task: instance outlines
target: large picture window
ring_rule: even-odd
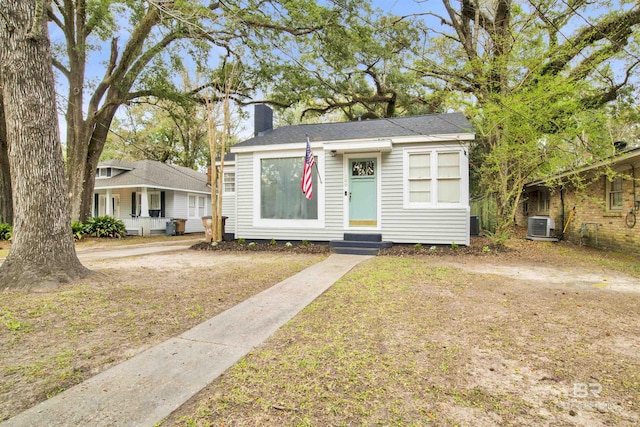
[[[466,195],[463,191],[463,173],[462,152],[458,150],[428,150],[415,148],[405,150],[404,157],[404,175],[405,179],[404,186],[405,190],[404,203],[405,208],[423,208],[452,205],[459,205],[465,201]]]
[[[275,219],[318,220],[317,174],[315,170],[312,172],[314,195],[311,200],[306,199],[301,190],[301,184],[303,168],[303,159],[299,156],[284,158],[261,158],[260,163],[260,219]]]

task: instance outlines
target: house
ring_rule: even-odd
[[[223,214],[233,220],[225,229],[237,238],[260,240],[330,241],[353,237],[399,243],[452,244],[468,245],[470,240],[468,148],[474,137],[471,125],[463,115],[458,113],[337,123],[309,124],[272,128],[272,111],[264,105],[257,105],[255,115],[255,136],[232,147],[231,152],[236,155],[232,167],[225,169],[229,193],[223,197]],[[313,196],[308,200],[301,190],[301,184],[307,137],[315,159],[312,177]],[[230,178],[235,192],[231,193]]]
[[[204,231],[201,217],[211,214],[211,190],[207,180],[207,175],[188,168],[147,160],[131,162],[114,160],[99,163],[96,172],[94,191],[93,216],[109,215],[121,219],[125,224],[128,234],[139,234],[144,235],[165,233],[168,220],[177,219],[177,231],[189,233]]]
[[[608,249],[612,249],[629,253],[640,254],[640,226],[636,219],[640,206],[640,147],[626,149],[625,144],[618,144],[619,151],[613,156],[558,175],[554,181],[558,184],[548,185],[541,181],[532,182],[526,185],[516,218],[518,224],[527,225],[530,218],[537,217],[550,219],[554,229],[549,233],[577,243]],[[576,186],[574,177],[579,177],[583,185]]]

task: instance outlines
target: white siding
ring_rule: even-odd
[[[454,243],[464,245],[469,245],[469,221],[470,210],[468,204],[468,200],[464,200],[461,207],[445,208],[403,209],[403,147],[395,147],[392,152],[383,154],[381,167],[382,195],[382,236],[384,240],[400,243],[449,244]],[[463,177],[463,185],[468,185],[468,177]]]
[[[379,167],[381,176],[381,231],[366,231],[372,233],[381,233],[384,240],[400,243],[453,244],[469,245],[469,213],[468,200],[464,200],[460,207],[445,208],[403,209],[403,148],[409,146],[426,146],[422,144],[403,145],[395,145],[391,153],[382,153]],[[288,227],[271,228],[263,227],[254,227],[254,198],[260,195],[254,193],[254,161],[252,153],[236,153],[236,183],[235,208],[226,204],[223,210],[224,215],[235,214],[237,219],[234,223],[236,238],[259,239],[326,241],[342,238],[345,231],[357,233],[357,229],[344,230],[345,188],[343,165],[343,155],[330,156],[328,152],[318,161],[322,177],[325,203],[324,227],[318,228]],[[463,177],[463,185],[468,185],[468,177]],[[441,146],[432,144],[428,147],[437,148]]]
[[[342,222],[342,174],[341,157],[319,156],[318,165],[323,183],[325,194],[325,226],[321,228],[289,227],[254,227],[253,223],[254,213],[254,197],[260,197],[254,191],[253,177],[254,165],[253,155],[237,153],[236,158],[236,199],[237,207],[236,238],[241,238],[261,240],[269,240],[273,238],[280,240],[289,240],[328,241],[334,239],[341,239],[343,235]],[[315,198],[318,190],[314,188]],[[328,163],[323,167],[322,162]],[[303,152],[300,156],[302,162]]]
[[[225,224],[224,232],[227,234],[233,234],[235,237],[236,229],[237,218],[236,207],[236,191],[232,192],[223,192],[222,199],[222,215],[227,217]],[[225,165],[224,169],[224,173],[235,173],[235,166],[231,165],[232,166]]]
[[[201,218],[188,218],[188,197],[189,193],[180,191],[182,192],[175,192],[174,195],[173,205],[176,214],[172,217],[186,219],[185,228],[185,233],[200,233],[204,232],[204,227]],[[211,199],[210,195],[205,195],[205,216],[210,215],[211,213]],[[202,196],[202,194],[195,194],[193,195]]]
[[[224,193],[222,200],[222,215],[227,217],[225,224],[225,233],[232,233],[235,237],[236,229],[237,217],[235,209],[236,199],[235,193]]]

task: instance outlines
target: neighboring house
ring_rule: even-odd
[[[526,186],[516,218],[517,223],[526,226],[531,216],[546,216],[552,219],[555,226],[552,235],[561,236],[565,225],[569,222],[564,238],[577,243],[640,254],[640,225],[636,219],[639,214],[640,204],[640,147],[621,151],[609,158],[557,176],[558,185],[548,187],[542,182],[532,182]],[[570,178],[578,175],[585,184],[584,188],[576,189]],[[616,174],[606,174],[608,168]]]
[[[128,234],[139,234],[146,235],[166,232],[166,223],[171,219],[179,219],[178,229],[184,224],[184,233],[204,232],[201,216],[210,215],[211,209],[210,187],[207,181],[207,175],[188,168],[147,160],[132,162],[112,160],[99,163],[96,173],[93,210],[93,216],[111,215],[124,221]]]
[[[463,115],[458,113],[337,123],[298,125],[272,129],[272,111],[261,104],[255,114],[256,136],[231,147],[235,160],[224,172],[235,172],[226,176],[223,214],[234,221],[227,223],[226,231],[238,238],[261,240],[286,240],[330,241],[344,238],[345,234],[370,235],[386,241],[398,243],[453,244],[468,245],[470,240],[468,146],[474,135],[471,125]],[[315,158],[313,174],[313,197],[308,201],[300,190],[307,135]],[[231,183],[232,179],[235,194],[231,194]]]

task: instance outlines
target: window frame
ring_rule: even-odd
[[[235,170],[231,170],[225,171],[223,169],[223,178],[222,180],[223,194],[235,194],[236,192],[236,175]],[[233,190],[229,191],[228,189],[227,191],[227,185],[233,185]],[[234,180],[230,181],[228,180],[227,175],[232,175]]]
[[[208,208],[207,197],[204,195],[196,193],[187,193],[187,219],[200,219],[204,216],[208,216]],[[195,216],[192,214],[191,197],[194,197],[195,203],[193,207]],[[202,212],[202,215],[199,214]]]
[[[606,203],[607,211],[614,212],[622,212],[624,204],[624,180],[622,176],[615,176],[612,180],[606,179]],[[615,206],[612,203],[612,196],[615,194],[619,194],[620,198],[620,204]],[[614,185],[616,182],[620,182],[620,190],[614,190]]]
[[[313,197],[317,197],[318,211],[318,219],[262,219],[261,214],[261,164],[263,159],[295,158],[299,160],[300,167],[302,168],[305,154],[306,145],[297,150],[282,150],[258,153],[254,153],[253,158],[253,227],[286,229],[289,228],[324,228],[325,224],[325,201],[324,180],[318,179],[316,184],[313,189]],[[318,172],[324,177],[324,150],[317,147],[313,147],[313,153],[316,160],[315,164]]]
[[[459,208],[468,207],[468,170],[468,166],[466,160],[466,153],[463,147],[445,146],[437,147],[408,147],[403,150],[403,205],[404,209],[423,209],[446,208]],[[418,178],[425,181],[429,181],[430,195],[430,202],[411,202],[410,182],[419,179],[410,177],[410,157],[413,155],[423,155],[428,153],[430,164],[430,176],[427,178]],[[450,154],[458,154],[458,177],[439,177],[438,160],[440,154]],[[458,185],[459,195],[458,202],[438,202],[439,182],[444,181],[457,181]]]

